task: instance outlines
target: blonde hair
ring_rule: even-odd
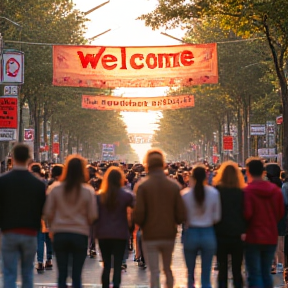
[[[222,163],[220,167],[217,171],[217,173],[213,180],[213,186],[218,186],[230,188],[238,188],[242,189],[246,186],[245,182],[244,177],[239,168],[237,163],[232,161],[227,161]]]

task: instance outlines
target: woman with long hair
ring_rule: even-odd
[[[99,207],[99,218],[96,224],[96,235],[101,252],[104,264],[104,268],[102,274],[102,288],[109,288],[110,280],[111,260],[113,255],[113,265],[114,269],[113,282],[113,287],[116,288],[120,287],[121,279],[121,268],[127,243],[130,236],[127,214],[127,208],[129,207],[133,208],[135,200],[134,195],[123,188],[125,181],[125,176],[123,172],[120,168],[111,165],[105,173],[101,185],[99,193],[97,196],[97,200]]]
[[[218,282],[218,288],[227,288],[228,286],[227,280],[228,276],[228,255],[231,255],[232,263],[233,283],[235,288],[243,288],[243,281],[241,272],[241,268],[243,259],[243,243],[241,236],[245,233],[244,204],[244,197],[242,189],[246,186],[245,181],[242,173],[238,166],[238,164],[232,161],[223,162],[214,179],[213,184],[219,192],[221,200],[221,215],[222,213],[221,221],[215,225],[215,228],[217,240],[217,259],[219,267]]]
[[[58,270],[58,288],[66,288],[66,282],[68,274],[68,269],[69,257],[72,257],[72,286],[75,288],[82,288],[81,275],[84,262],[87,255],[88,237],[90,229],[90,225],[97,219],[97,211],[96,198],[94,194],[94,190],[90,185],[86,184],[88,180],[88,176],[86,167],[87,161],[80,156],[74,155],[70,155],[67,159],[59,182],[53,183],[48,189],[48,194],[46,203],[44,209],[44,215],[51,227],[50,230],[53,234],[53,242],[56,258]]]
[[[187,221],[185,226],[185,230],[183,238],[185,260],[188,271],[188,288],[195,288],[194,268],[195,269],[196,258],[199,252],[201,253],[201,264],[202,268],[201,279],[202,287],[211,288],[211,284],[210,277],[212,260],[216,250],[216,239],[214,231],[214,224],[220,220],[221,214],[220,199],[218,191],[214,188],[206,184],[206,167],[198,166],[192,170],[191,188],[187,188],[183,190],[182,195],[187,211]]]

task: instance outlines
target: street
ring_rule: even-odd
[[[122,273],[122,287],[125,288],[131,287],[144,288],[149,287],[149,273],[148,268],[143,270],[136,265],[136,262],[133,261],[134,253],[130,253],[129,258],[127,261],[127,271]],[[101,279],[102,267],[101,256],[98,254],[95,259],[91,259],[87,256],[82,276],[83,282],[83,287],[88,288],[101,288]],[[186,267],[182,252],[182,245],[178,236],[177,238],[173,258],[172,269],[175,280],[175,287],[179,288],[186,287],[187,281]],[[34,277],[35,288],[56,288],[57,274],[57,270],[55,266],[55,260],[54,263],[54,269],[50,271],[47,271],[43,274],[38,274],[35,268]],[[282,274],[276,274],[274,277],[274,287],[284,287]],[[196,269],[197,288],[201,287],[200,283],[201,261],[198,257]],[[212,288],[217,288],[217,276],[218,272],[212,269],[211,277],[213,285]],[[232,275],[230,271],[229,278],[229,288],[233,288],[232,281]],[[161,283],[164,288],[165,278],[163,272],[161,272]],[[19,274],[18,276],[19,288],[21,279]],[[112,274],[113,270],[111,270],[111,280],[112,278]],[[67,282],[70,283],[71,279]],[[213,265],[214,267],[215,259]]]

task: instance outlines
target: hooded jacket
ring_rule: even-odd
[[[244,190],[244,216],[247,221],[246,242],[252,244],[260,244],[275,245],[277,244],[278,236],[277,224],[284,215],[284,201],[281,189],[274,184],[263,180],[253,180]]]

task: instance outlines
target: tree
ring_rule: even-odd
[[[73,1],[59,0],[36,1],[32,0],[2,0],[0,7],[0,12],[7,17],[21,24],[23,30],[19,31],[4,20],[0,19],[1,30],[5,40],[13,40],[26,42],[21,44],[6,42],[4,48],[17,48],[25,52],[25,82],[21,89],[21,105],[28,103],[30,112],[31,126],[35,127],[34,158],[38,161],[41,142],[48,144],[47,128],[50,124],[51,133],[50,138],[50,156],[52,152],[53,135],[57,134],[59,138],[62,161],[64,152],[72,153],[72,147],[76,147],[77,152],[82,152],[88,157],[100,152],[99,144],[119,142],[118,153],[132,153],[130,146],[126,145],[128,138],[125,125],[122,120],[119,113],[112,111],[99,111],[85,110],[81,108],[81,94],[96,95],[103,94],[110,95],[111,91],[88,88],[52,87],[53,64],[52,44],[72,44],[79,45],[87,43],[84,37],[86,19],[84,13],[74,9]],[[43,139],[41,139],[40,131],[43,131]]]
[[[238,38],[261,37],[265,37],[269,46],[274,64],[274,71],[277,76],[280,88],[283,111],[283,168],[288,171],[288,94],[287,81],[285,71],[287,67],[288,55],[288,20],[287,18],[288,4],[287,0],[269,0],[265,1],[251,0],[247,1],[239,0],[232,1],[228,0],[196,0],[192,1],[178,0],[160,0],[158,5],[155,10],[150,13],[141,16],[140,18],[145,20],[147,25],[156,28],[163,26],[170,28],[181,25],[186,27],[191,25],[191,20],[193,19],[214,21],[215,17],[221,21],[219,23],[223,29],[230,29]]]

